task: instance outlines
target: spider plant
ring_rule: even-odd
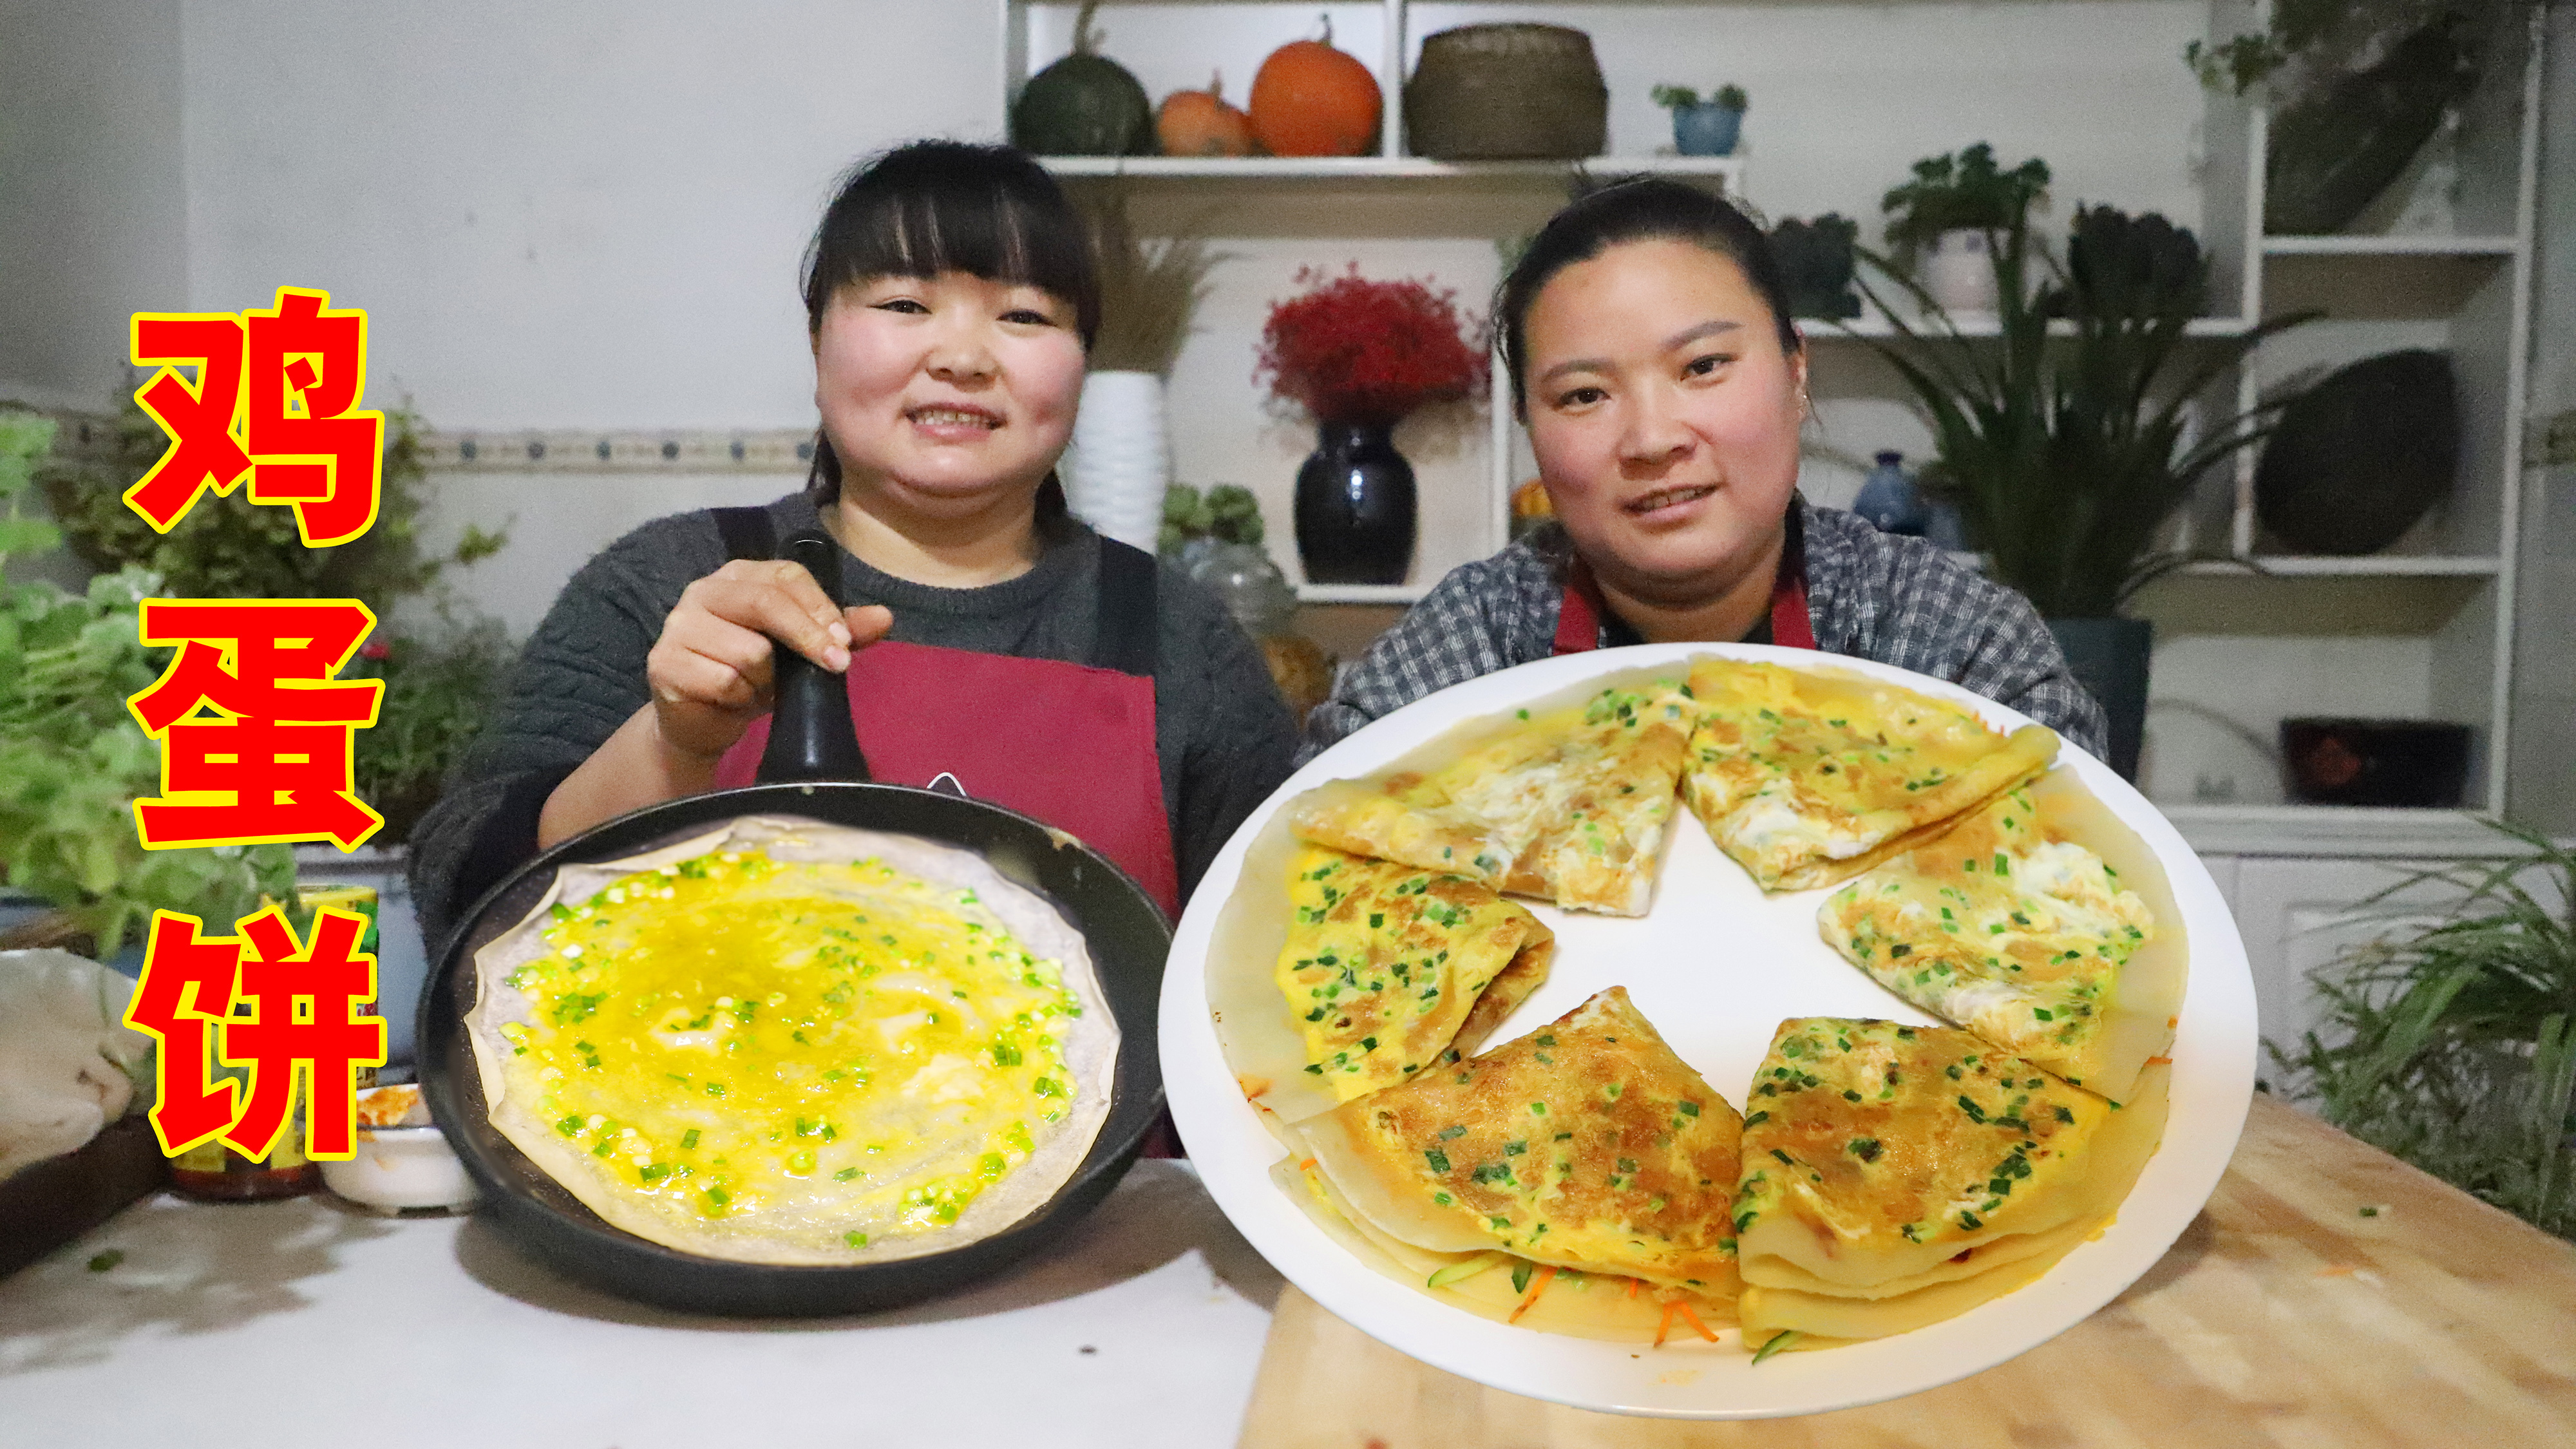
[[[2108,207],[2079,210],[2065,269],[2032,242],[2026,207],[1990,236],[2000,306],[1996,333],[1972,336],[1896,263],[1864,248],[1857,253],[1914,305],[1899,309],[1865,275],[1855,280],[1894,334],[1866,339],[1900,374],[1933,427],[1935,454],[1926,485],[1958,501],[1973,544],[1989,556],[1989,574],[2024,593],[2049,619],[2108,618],[2135,589],[2190,559],[2155,547],[2156,537],[2208,470],[2264,437],[2286,398],[2210,423],[2195,404],[2269,337],[2309,319],[2309,312],[2267,319],[2234,336],[2203,338],[2188,333],[2208,298],[2208,263],[2191,234],[2152,214],[2134,219]],[[2053,283],[2042,296],[2029,285],[2044,273]]]
[[[2293,1095],[2313,1099],[2327,1121],[2557,1235],[2576,1237],[2576,850],[2526,828],[2496,823],[2525,848],[2499,861],[2444,866],[2412,875],[2364,903],[2365,910],[2427,885],[2460,892],[2444,919],[2411,938],[2359,947],[2311,976],[2328,1005],[2325,1030],[2308,1033],[2295,1053],[2274,1052]]]

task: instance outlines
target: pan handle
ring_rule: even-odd
[[[871,776],[855,732],[844,678],[829,673],[785,645],[773,643],[774,711],[767,745],[755,776],[761,783],[792,783],[812,781],[868,781]],[[781,554],[805,567],[835,606],[841,607],[837,545],[824,533],[807,528],[786,539]]]

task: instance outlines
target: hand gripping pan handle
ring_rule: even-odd
[[[784,644],[773,641],[774,709],[768,741],[755,777],[761,783],[797,783],[823,781],[867,782],[871,776],[856,735],[844,677],[833,675]],[[837,610],[841,608],[837,544],[821,532],[809,529],[794,534],[783,544],[782,555],[804,567]]]

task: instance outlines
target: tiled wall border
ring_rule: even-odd
[[[814,435],[811,429],[647,430],[536,429],[443,431],[424,434],[420,442],[424,467],[434,472],[749,474],[804,474],[809,470]],[[117,419],[109,414],[74,409],[32,408],[59,423],[52,455],[67,460],[104,463],[113,456]]]
[[[648,473],[698,474],[719,473],[805,474],[812,459],[813,430],[590,430],[544,429],[435,432],[423,436],[421,453],[425,467],[434,472],[489,472]]]

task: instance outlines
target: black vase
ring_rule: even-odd
[[[1295,499],[1295,533],[1306,578],[1313,583],[1358,584],[1400,584],[1409,572],[1417,533],[1417,503],[1414,471],[1392,444],[1392,424],[1321,423],[1318,448],[1299,469]]]
[[[2139,768],[2148,691],[2153,622],[2119,617],[2046,620],[2066,657],[2071,673],[2100,703],[2108,718],[2108,763],[2123,779],[2135,782]]]

